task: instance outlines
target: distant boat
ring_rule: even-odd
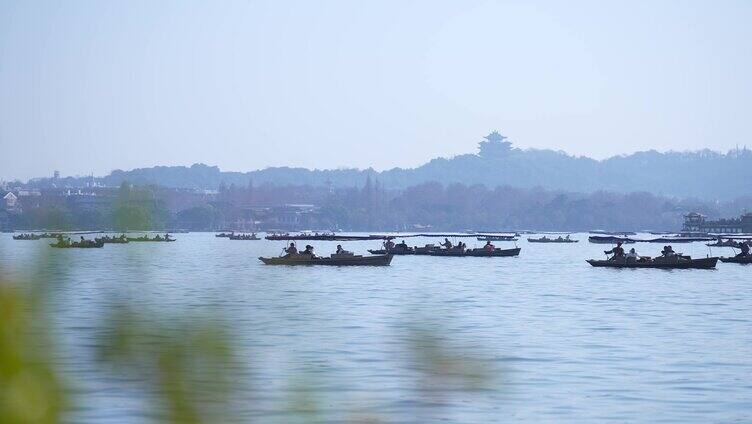
[[[738,242],[732,239],[729,239],[724,241],[706,244],[707,246],[712,247],[726,247],[739,248],[743,242]]]
[[[719,257],[713,257],[694,259],[687,256],[674,256],[669,258],[659,257],[654,259],[640,260],[627,259],[603,260],[599,260],[591,259],[586,261],[593,267],[626,268],[648,268],[671,269],[711,269],[716,267]]]
[[[626,237],[606,236],[589,236],[587,240],[591,243],[602,244],[615,244],[619,242],[624,243],[635,243],[635,240]]]
[[[260,240],[260,238],[254,233],[252,234],[231,234],[227,237],[231,240]]]
[[[517,241],[518,239],[513,235],[485,235],[483,236],[477,237],[478,242],[479,241]]]
[[[592,230],[588,232],[591,234],[604,235],[635,235],[637,234],[635,232],[627,231],[614,231],[596,230]]]
[[[497,247],[493,250],[482,248],[463,250],[453,248],[451,249],[437,249],[433,250],[428,253],[431,256],[467,257],[505,257],[518,256],[522,248],[501,249]]]
[[[560,236],[556,238],[549,238],[546,236],[539,238],[528,238],[527,241],[533,243],[576,243],[579,241],[568,238],[570,237],[568,236],[565,238]]]
[[[634,240],[638,242],[659,243],[688,243],[698,241],[711,241],[716,239],[712,237],[681,237],[661,237],[652,239]]]
[[[316,257],[300,254],[302,255],[293,255],[277,257],[258,257],[265,265],[317,265],[340,266],[388,266],[393,258],[393,254],[367,256],[355,255],[341,255],[333,254],[328,257]]]
[[[265,239],[270,240],[297,240],[320,241],[359,241],[385,239],[381,236],[374,236],[370,235],[366,236],[339,235],[332,233],[325,233],[321,234],[317,233],[312,234],[304,233],[298,234],[271,234],[266,236]]]
[[[750,264],[752,264],[752,255],[746,255],[748,256],[736,257],[722,257],[721,256],[720,261],[726,263]]]

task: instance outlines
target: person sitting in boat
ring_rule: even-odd
[[[461,252],[465,250],[466,249],[466,245],[465,243],[460,241],[457,246],[457,249],[461,251]]]
[[[489,252],[493,252],[495,250],[495,246],[489,241],[488,240],[486,244],[484,247],[485,250]]]
[[[337,245],[336,255],[353,255],[353,252],[343,249],[341,245]]]
[[[637,261],[643,258],[636,253],[636,252],[635,248],[631,248],[627,254],[626,253],[626,258],[628,261],[631,260]]]
[[[289,255],[297,255],[298,253],[298,251],[294,243],[292,241],[289,246],[283,250]]]
[[[383,244],[384,248],[388,251],[393,249],[395,247],[395,243],[390,239],[387,239]]]
[[[619,258],[623,258],[625,256],[625,252],[623,248],[620,246],[622,246],[622,242],[617,242],[616,246],[610,250],[606,251],[603,252],[606,254],[613,254],[613,256],[609,259],[612,260]]]
[[[400,243],[395,246],[403,250],[407,250],[408,246],[405,241],[404,238]]]
[[[451,249],[453,247],[452,243],[447,239],[449,238],[445,238],[445,242],[440,245],[444,247],[447,249]]]
[[[313,246],[309,245],[306,245],[305,250],[300,254],[305,255],[310,255],[311,257],[315,257],[313,250],[314,250]]]
[[[676,254],[673,249],[671,245],[666,245],[668,246],[664,246],[664,248],[661,252],[662,256],[667,257],[671,257],[676,256]]]
[[[745,257],[750,256],[750,247],[748,242],[741,242],[740,245],[741,252],[740,253],[735,256],[737,257]]]

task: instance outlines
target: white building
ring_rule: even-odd
[[[1,199],[3,199],[3,203],[4,209],[9,210],[15,209],[18,205],[18,198],[13,192],[9,192]]]

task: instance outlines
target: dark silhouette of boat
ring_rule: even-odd
[[[501,249],[496,247],[492,250],[483,248],[467,249],[449,248],[451,249],[437,249],[431,250],[428,254],[432,256],[468,257],[503,257],[518,256],[522,248]]]
[[[486,236],[482,236],[475,238],[479,241],[516,241],[518,240],[515,235],[484,235]]]
[[[215,234],[215,237],[226,238],[232,237],[231,236],[235,233],[233,232],[227,233],[221,232],[223,233]]]
[[[726,247],[739,248],[745,241],[738,242],[732,239],[727,239],[729,240],[721,241],[716,241],[715,243],[711,243],[707,244],[706,245],[710,247]],[[752,244],[752,241],[746,242]]]
[[[660,243],[668,243],[666,244],[675,243],[687,243],[699,241],[711,241],[715,239],[712,237],[660,237],[651,239],[646,239],[634,240],[637,242]]]
[[[390,264],[393,257],[393,254],[366,256],[347,254],[333,254],[328,257],[318,257],[311,255],[299,254],[268,258],[264,257],[258,257],[265,265],[318,265],[341,266],[386,266]]]
[[[627,237],[609,236],[589,236],[587,240],[591,243],[602,244],[615,244],[619,242],[626,244],[627,243],[635,243],[636,241]]]
[[[102,248],[105,243],[92,240],[84,240],[76,242],[71,242],[67,240],[60,240],[56,243],[51,243],[50,246],[56,248]]]
[[[591,259],[586,261],[592,266],[595,267],[621,268],[648,268],[671,269],[712,269],[716,267],[719,257],[712,257],[693,259],[689,256],[677,255],[678,256],[637,259],[631,258],[624,258],[601,260]]]
[[[38,240],[44,237],[40,236],[42,235],[32,234],[34,233],[30,233],[28,234],[24,234],[14,235],[12,236],[13,240]]]
[[[632,235],[636,235],[636,233],[632,231],[614,231],[596,230],[592,230],[588,232],[591,234],[604,235],[609,235],[620,234],[625,236]]]
[[[104,244],[126,244],[129,242],[127,237],[124,235],[123,235],[116,237],[112,237],[106,236],[99,238],[95,238],[95,242],[100,242]]]
[[[752,264],[752,255],[748,255],[746,256],[725,257],[721,257],[720,260],[722,262],[727,263],[748,264]]]
[[[570,237],[568,236],[565,238],[560,236],[556,238],[549,238],[546,236],[539,238],[528,238],[527,241],[533,243],[576,243],[579,241],[568,238]]]
[[[130,237],[127,238],[128,242],[173,242],[177,239],[170,238],[168,233],[164,237],[158,235],[153,238],[150,238],[146,235],[139,237],[132,238]]]
[[[254,233],[252,234],[231,234],[227,237],[231,240],[260,240],[260,238]]]
[[[413,247],[397,245],[389,249],[368,249],[368,253],[379,255],[389,254],[396,255],[412,255],[416,254],[417,247]]]
[[[300,234],[270,234],[265,237],[266,240],[274,240],[278,241],[285,240],[295,240],[318,241],[359,241],[383,239],[386,237],[373,235],[363,236],[343,235],[339,235],[332,233],[326,233],[322,234],[316,233],[312,234],[302,233]]]

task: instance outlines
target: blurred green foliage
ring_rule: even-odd
[[[58,375],[51,358],[52,348],[49,338],[49,326],[39,302],[34,299],[32,294],[0,281],[0,423],[55,423],[60,421],[63,412],[68,404],[68,393],[65,385]]]
[[[151,409],[142,415],[163,422],[179,424],[246,422],[251,418],[240,416],[239,410],[252,410],[259,399],[252,394],[241,400],[240,393],[262,393],[245,389],[254,385],[245,368],[252,358],[238,356],[229,324],[221,319],[219,310],[209,314],[173,313],[146,310],[136,299],[114,303],[103,315],[95,345],[98,368],[102,373],[126,377],[114,381],[137,385]],[[62,375],[55,358],[61,351],[54,343],[49,297],[57,292],[51,283],[62,284],[67,280],[66,262],[53,255],[41,255],[27,285],[0,283],[0,423],[55,423],[69,420],[73,406],[85,404],[86,399],[74,396],[69,383]],[[396,337],[401,341],[404,372],[416,382],[409,396],[419,405],[414,411],[416,422],[435,421],[442,416],[442,408],[458,396],[462,397],[491,388],[497,389],[496,372],[478,353],[451,342],[446,330],[425,320]],[[311,373],[300,372],[290,376],[287,389],[282,391],[283,401],[274,412],[281,422],[326,422],[334,414],[342,414],[336,419],[348,422],[368,423],[391,422],[388,412],[366,408],[369,399],[346,399],[351,394],[337,393],[336,397],[321,387],[334,387],[347,382],[338,381],[336,375],[316,370]],[[264,367],[265,363],[256,363],[253,367]],[[252,387],[262,391],[266,388]]]
[[[172,423],[224,422],[232,416],[229,401],[236,385],[231,373],[241,368],[235,357],[229,335],[214,317],[199,318],[174,317],[169,319],[159,318],[142,310],[136,311],[133,306],[117,305],[106,323],[98,347],[98,360],[131,378],[135,377],[158,395],[154,403],[155,413],[161,420]]]

